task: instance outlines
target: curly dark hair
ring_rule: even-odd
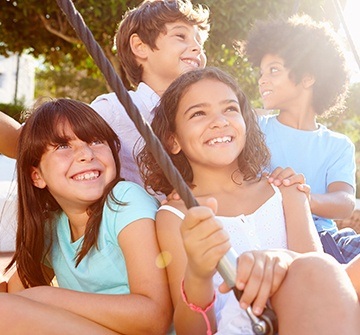
[[[346,61],[339,38],[332,27],[329,22],[316,22],[307,15],[295,15],[286,20],[281,19],[268,21],[258,21],[249,33],[247,40],[243,46],[243,51],[254,66],[259,67],[262,59],[265,55],[270,54],[281,57],[284,61],[285,67],[290,70],[290,77],[295,83],[299,83],[305,74],[313,75],[315,79],[315,83],[313,87],[313,107],[318,115],[343,110],[348,87],[349,75],[346,65]]]
[[[193,70],[182,75],[173,82],[165,92],[162,97],[158,106],[155,110],[155,116],[151,125],[155,134],[159,139],[175,166],[179,171],[185,181],[188,185],[192,185],[193,177],[193,171],[184,153],[181,151],[177,154],[171,154],[171,137],[176,131],[175,119],[180,101],[193,84],[205,79],[210,79],[215,81],[219,81],[229,86],[235,93],[239,101],[241,110],[246,126],[246,143],[244,148],[238,158],[238,163],[239,169],[244,175],[244,180],[249,180],[254,179],[260,176],[263,169],[267,167],[270,158],[270,154],[265,144],[264,137],[258,125],[255,113],[252,109],[245,95],[239,87],[237,83],[231,76],[219,69],[212,67],[208,67],[204,69]],[[172,192],[173,187],[166,178],[161,168],[157,163],[150,150],[149,145],[145,145],[139,153],[137,159],[146,189],[150,188],[157,193],[163,193],[167,195]]]

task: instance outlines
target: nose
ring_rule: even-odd
[[[191,50],[194,51],[199,51],[203,52],[203,47],[201,43],[197,40],[198,39],[194,37],[193,40],[193,42],[191,46]]]
[[[201,68],[205,67],[207,62],[207,58],[202,44],[195,38],[194,38],[193,42],[190,48],[191,48],[191,52],[196,53],[196,55],[200,62],[200,66]]]
[[[230,123],[229,122],[227,118],[223,115],[216,115],[212,120],[210,126],[212,128],[220,128],[229,126]]]
[[[267,77],[263,74],[261,74],[258,80],[258,85],[260,86],[268,82]]]
[[[94,153],[90,145],[86,143],[84,143],[78,147],[77,150],[77,157],[78,161],[82,162],[86,162],[91,161],[94,159]]]

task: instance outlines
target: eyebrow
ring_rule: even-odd
[[[189,27],[185,24],[181,25],[177,25],[173,27],[172,27],[168,30],[170,31],[178,29],[184,29],[189,30]]]
[[[201,107],[206,107],[210,105],[209,103],[200,103],[191,106],[187,109],[185,110],[184,115],[185,115],[193,109],[195,109]],[[240,106],[240,102],[234,99],[227,99],[222,101],[221,100],[220,104],[225,105],[234,103]]]
[[[279,61],[275,61],[273,62],[272,62],[266,65],[268,66],[265,67],[269,67],[275,65],[280,65],[284,67],[286,66],[281,62]]]
[[[167,30],[167,33],[174,31],[174,30],[183,29],[189,32],[190,30],[188,25],[186,24],[181,24],[183,25],[178,25],[171,28]],[[200,30],[196,33],[196,37],[199,43],[200,42],[202,44],[204,43]]]

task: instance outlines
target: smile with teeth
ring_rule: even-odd
[[[262,94],[263,97],[265,97],[272,93],[271,91],[264,91]]]
[[[230,136],[223,136],[225,137],[220,137],[212,139],[209,141],[208,142],[209,145],[214,145],[216,143],[230,143],[232,141],[232,137]]]
[[[183,62],[188,64],[192,66],[197,68],[199,67],[199,63],[193,60],[189,59],[182,59]]]
[[[93,180],[99,177],[100,173],[99,171],[90,171],[92,172],[88,172],[81,174],[76,175],[72,177],[73,179],[78,181],[87,180]]]

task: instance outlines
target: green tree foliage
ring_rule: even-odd
[[[11,52],[27,52],[32,54],[36,57],[42,56],[48,64],[54,67],[53,71],[67,59],[67,63],[71,60],[76,69],[86,70],[86,74],[98,76],[97,70],[81,42],[77,37],[55,0],[1,0],[0,23],[0,54],[7,55]],[[337,24],[331,0],[318,0],[315,5],[312,0],[275,0],[271,1],[259,0],[193,0],[193,4],[204,4],[211,9],[211,20],[212,26],[211,37],[206,47],[209,60],[209,64],[222,67],[236,76],[250,97],[256,99],[256,76],[245,59],[239,58],[232,47],[234,40],[241,40],[246,38],[246,34],[254,20],[280,16],[287,17],[296,12],[305,12],[317,19],[329,19]],[[113,37],[118,23],[127,9],[132,8],[139,4],[141,0],[74,0],[74,4],[83,17],[86,23],[108,58],[127,86],[127,84],[113,50]]]

